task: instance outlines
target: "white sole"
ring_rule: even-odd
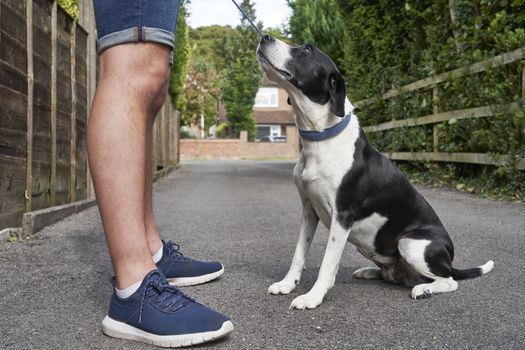
[[[221,276],[224,272],[224,267],[222,267],[221,270],[208,274],[200,276],[194,277],[169,278],[167,279],[170,284],[174,286],[179,287],[191,286],[205,283],[215,279]]]
[[[235,329],[231,321],[226,321],[219,330],[207,332],[168,336],[163,336],[152,334],[131,326],[122,322],[116,321],[107,316],[106,316],[102,322],[102,332],[108,336],[121,339],[137,341],[165,348],[174,348],[185,347],[204,343],[216,340],[225,337]]]

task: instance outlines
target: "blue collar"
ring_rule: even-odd
[[[323,141],[334,137],[340,134],[349,124],[351,119],[352,113],[347,114],[341,121],[333,126],[322,131],[315,131],[305,130],[299,129],[299,133],[302,138],[309,141]]]

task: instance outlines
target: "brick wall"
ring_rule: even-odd
[[[204,159],[257,159],[280,158],[297,158],[299,154],[299,139],[297,130],[295,126],[287,126],[287,143],[263,143],[247,142],[247,132],[241,132],[241,139],[225,139],[203,140],[185,139],[180,141],[180,152],[181,160]]]

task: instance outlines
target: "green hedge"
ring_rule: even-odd
[[[318,2],[330,7],[330,11],[319,9],[313,0],[295,0],[291,5],[293,12],[290,29],[295,42],[310,41],[329,53],[345,75],[350,98],[354,102],[368,98],[380,96],[389,90],[423,78],[464,66],[525,46],[525,0],[476,1],[468,0],[439,0],[435,1],[395,0],[368,1],[364,0],[323,0]],[[495,117],[466,120],[453,120],[438,127],[439,151],[511,154],[514,158],[525,157],[525,119],[521,83],[521,61],[512,64],[440,84],[437,108],[443,112],[458,109],[516,102],[522,107],[515,113],[504,113],[498,110]],[[476,192],[491,191],[485,187],[507,188],[504,192],[507,197],[520,198],[525,194],[525,179],[523,173],[514,169],[512,164],[498,169],[494,167],[463,164],[444,164],[425,165],[415,164],[416,173],[427,170],[451,179],[472,180],[480,185],[473,187]],[[357,111],[362,125],[373,125],[395,119],[406,119],[432,114],[433,108],[432,89],[423,89],[371,104]],[[370,142],[382,151],[433,151],[432,126],[418,126],[367,134]],[[330,23],[335,37],[343,40],[326,40],[326,23]],[[315,20],[317,13],[328,18],[317,24]],[[500,195],[500,190],[490,192]]]

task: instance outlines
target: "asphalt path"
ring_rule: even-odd
[[[324,227],[319,228],[307,260],[307,268],[295,293],[287,296],[272,296],[265,294],[269,285],[282,278],[287,271],[296,241],[300,214],[299,198],[292,181],[292,162],[239,162],[187,163],[155,186],[155,210],[163,236],[181,244],[186,255],[206,259],[220,259],[227,269],[222,278],[206,285],[184,288],[188,294],[230,316],[236,328],[231,336],[210,346],[217,349],[525,349],[525,204],[492,201],[445,189],[419,188],[433,206],[449,231],[456,248],[455,267],[473,267],[493,258],[496,267],[490,274],[473,280],[460,281],[458,291],[422,300],[411,300],[409,289],[379,281],[352,280],[351,275],[356,268],[371,265],[350,245],[345,249],[336,283],[319,308],[305,311],[287,310],[294,296],[307,292],[315,281],[328,235]],[[146,345],[108,338],[102,334],[100,324],[106,313],[111,292],[110,279],[112,272],[97,208],[92,208],[45,229],[28,242],[0,243],[0,349],[152,349]]]

